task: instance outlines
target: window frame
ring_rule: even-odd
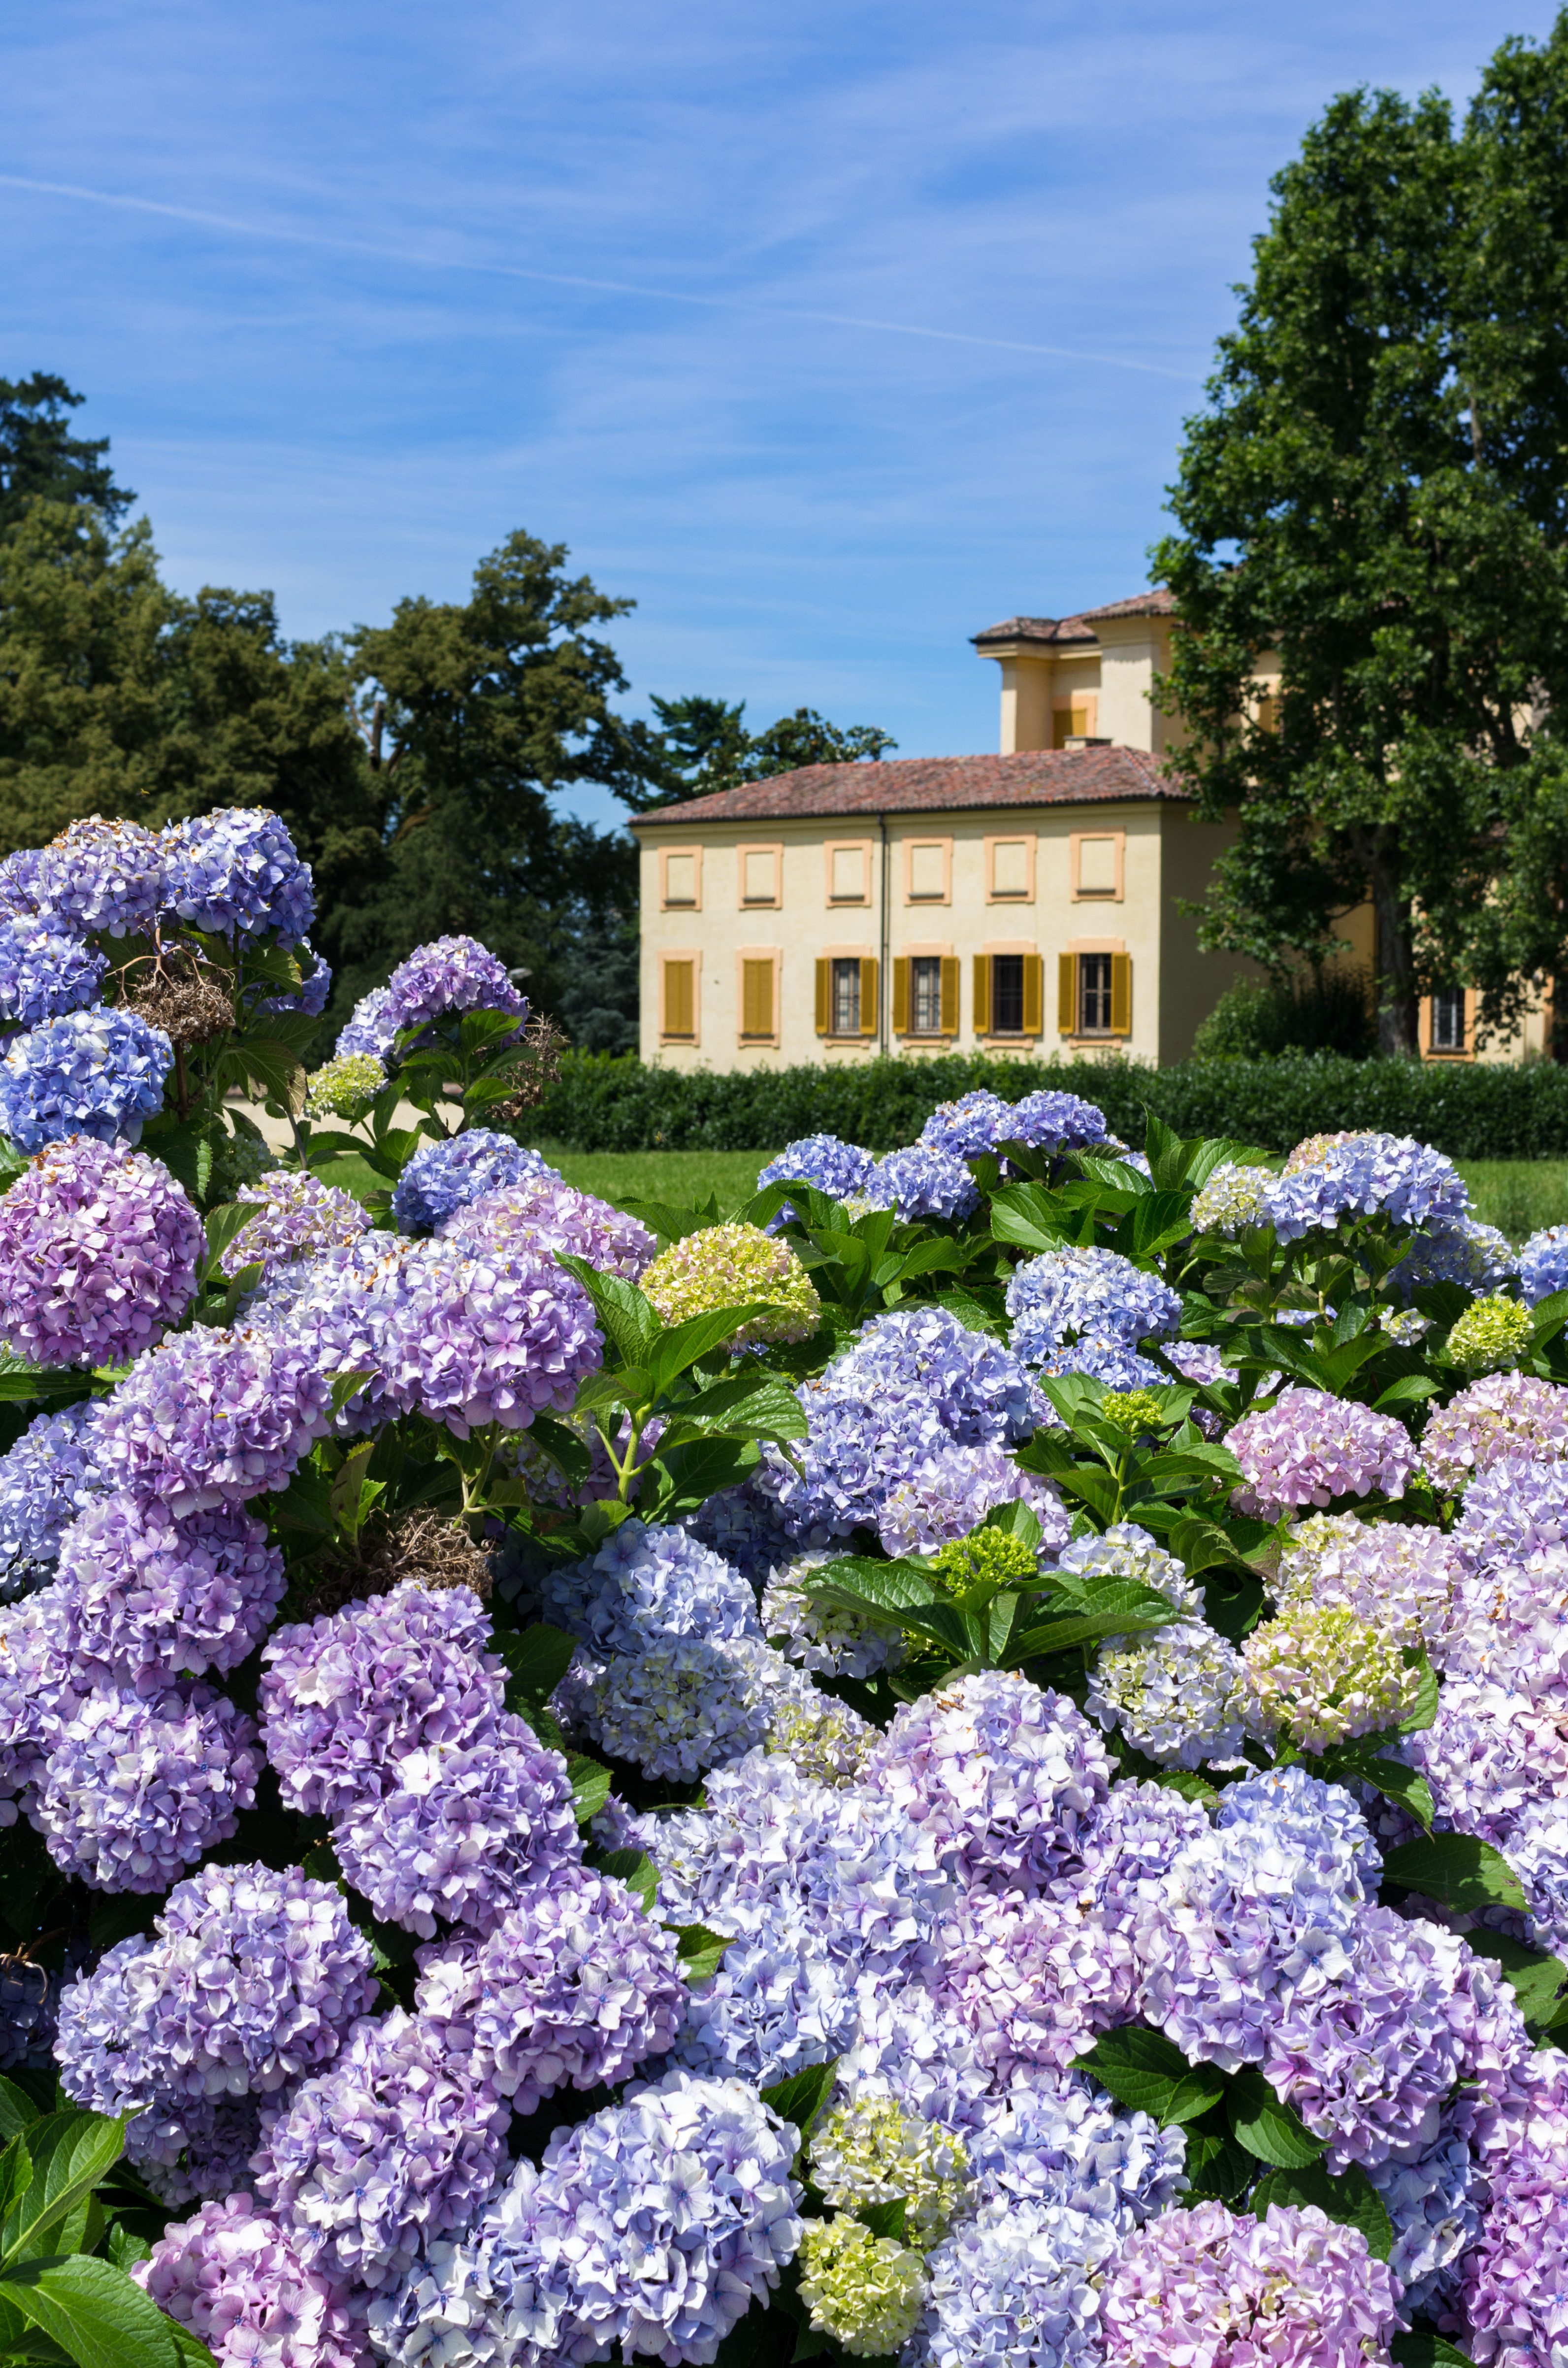
[[[739,842],[736,847],[736,873],[737,908],[742,911],[779,910],[782,905],[783,842]],[[747,865],[748,858],[765,855],[771,859],[773,874],[772,894],[766,897],[750,897],[746,892]]]
[[[1032,905],[1036,897],[1038,838],[1035,833],[1019,832],[987,834],[984,839],[984,863],[985,900],[987,904],[1017,906]],[[1025,849],[1026,885],[1022,891],[1000,890],[996,887],[995,871],[997,849],[1002,847],[1021,845]]]
[[[872,901],[872,841],[863,838],[826,840],[824,847],[824,901],[827,907],[840,910],[869,907]],[[834,885],[835,855],[847,852],[858,852],[861,860],[862,885],[860,893],[855,895],[837,895]]]
[[[778,1048],[780,1041],[781,950],[778,947],[744,946],[735,949],[735,1030],[737,1045],[742,1048]],[[767,962],[771,968],[770,1007],[771,1027],[769,1032],[748,1032],[744,1028],[746,965],[750,962]]]
[[[1446,1062],[1474,1061],[1474,990],[1460,985],[1445,991],[1459,997],[1460,1002],[1461,1041],[1455,1045],[1441,1045],[1436,1040],[1437,1008],[1440,995],[1435,993],[1422,998],[1421,1042],[1423,1058]]]
[[[933,908],[950,905],[952,900],[952,866],[953,840],[951,835],[916,834],[903,837],[903,901],[906,906]],[[931,847],[940,849],[942,869],[942,887],[939,894],[916,895],[913,887],[915,850]]]
[[[663,911],[693,912],[702,910],[702,864],[703,849],[700,845],[691,846],[661,846],[658,850],[660,905]],[[694,881],[695,894],[692,898],[671,898],[668,885],[668,865],[671,855],[694,858]]]
[[[658,997],[659,1041],[661,1045],[699,1046],[700,1039],[701,954],[697,949],[659,949]],[[668,1027],[668,996],[667,969],[673,963],[688,964],[691,971],[692,1026],[690,1033],[672,1033]]]
[[[1111,826],[1100,829],[1078,829],[1069,833],[1069,863],[1070,902],[1104,905],[1125,902],[1125,867],[1126,830]],[[1114,886],[1108,891],[1101,889],[1085,889],[1082,885],[1082,853],[1084,843],[1090,840],[1097,842],[1108,840],[1113,843],[1113,864]]]

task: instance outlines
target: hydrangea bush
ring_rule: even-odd
[[[313,1082],[302,1071],[322,996],[309,876],[276,817],[244,810],[152,831],[93,821],[0,867],[0,1114],[15,1154],[0,1211],[8,1451],[0,1456],[1,2067],[124,2128],[131,2171],[80,2234],[227,2368],[509,2368],[897,2357],[901,2368],[1386,2367],[1403,2357],[1562,2368],[1568,2158],[1568,1370],[1559,1228],[1505,1256],[1436,1152],[1381,1134],[1308,1141],[1276,1171],[1245,1144],[1179,1143],[1154,1121],[1134,1153],[1071,1095],[965,1095],[885,1159],[828,1136],[790,1144],[741,1208],[617,1210],[571,1189],[515,1131],[527,1005],[501,962],[469,938],[422,946],[363,1002]],[[286,1122],[291,1147],[262,1176],[222,1098],[247,1078]],[[386,1188],[366,1203],[333,1182],[349,1152]]]

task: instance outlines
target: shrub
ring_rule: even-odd
[[[1265,1058],[1289,1053],[1335,1052],[1355,1058],[1368,1058],[1375,1050],[1376,1033],[1369,976],[1359,967],[1301,972],[1282,980],[1238,980],[1221,997],[1195,1036],[1194,1053],[1200,1058]]]

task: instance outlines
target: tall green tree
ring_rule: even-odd
[[[1221,339],[1207,412],[1188,422],[1171,505],[1178,528],[1153,553],[1183,618],[1163,697],[1188,731],[1173,761],[1206,819],[1239,814],[1238,839],[1218,866],[1202,925],[1204,942],[1278,966],[1291,954],[1322,955],[1347,911],[1369,896],[1377,915],[1380,1042],[1385,1052],[1415,1052],[1419,996],[1461,977],[1482,985],[1488,1023],[1511,1023],[1523,997],[1507,872],[1509,820],[1558,774],[1560,757],[1548,719],[1568,693],[1568,570],[1547,460],[1554,416],[1560,452],[1568,430],[1562,385],[1552,398],[1551,354],[1507,377],[1506,336],[1481,311],[1482,257],[1500,214],[1498,134],[1481,104],[1461,140],[1440,97],[1408,103],[1388,92],[1338,97],[1276,181],[1269,229],[1257,240],[1235,330]],[[1562,27],[1544,79],[1562,88]],[[1278,653],[1281,676],[1258,695],[1267,652]]]
[[[656,730],[639,723],[627,727],[632,773],[629,786],[619,792],[635,811],[647,812],[660,805],[725,790],[808,765],[877,760],[898,743],[877,726],[837,727],[811,708],[801,707],[754,735],[744,725],[744,701],[733,703],[698,694],[668,701],[654,695],[650,702],[658,720]]]
[[[108,461],[109,438],[85,439],[72,436],[69,414],[85,400],[57,375],[36,371],[21,381],[0,379],[0,535],[17,522],[31,501],[39,498],[97,509],[110,527],[117,524],[136,495],[115,484]]]

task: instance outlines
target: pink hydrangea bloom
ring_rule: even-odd
[[[1415,1452],[1402,1423],[1357,1402],[1337,1398],[1325,1392],[1293,1385],[1282,1391],[1272,1407],[1247,1415],[1229,1431],[1225,1442],[1241,1465],[1244,1483],[1233,1498],[1240,1510],[1267,1519],[1306,1504],[1326,1508],[1336,1497],[1379,1489],[1391,1497],[1400,1497],[1415,1466]]]

